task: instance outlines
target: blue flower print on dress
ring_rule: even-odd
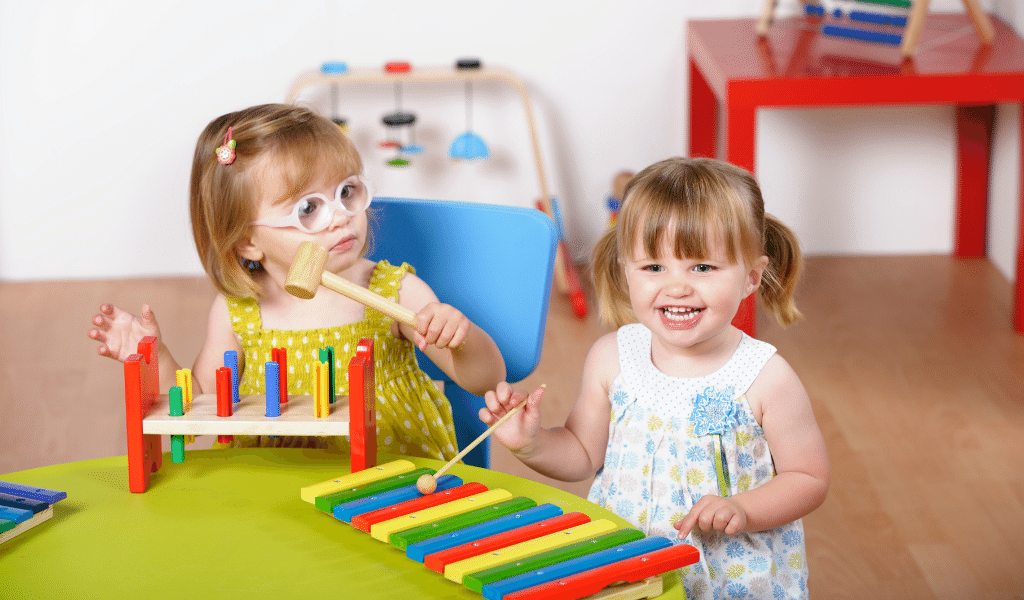
[[[714,434],[722,434],[731,429],[735,422],[736,416],[736,404],[733,400],[732,388],[719,389],[709,387],[696,395],[693,408],[690,415],[690,421],[694,428],[694,436],[700,436]]]
[[[803,536],[801,535],[799,531],[791,530],[784,533],[782,537],[785,544],[790,545],[794,545],[799,544],[803,540]]]
[[[731,558],[741,558],[745,556],[748,552],[745,547],[741,543],[735,542],[731,542],[726,545],[726,554]]]
[[[618,408],[622,408],[626,403],[628,399],[628,395],[624,389],[618,388],[613,395],[613,405]]]
[[[702,447],[696,446],[690,446],[687,451],[686,455],[688,460],[695,463],[702,462],[706,459],[707,455],[706,451]]]

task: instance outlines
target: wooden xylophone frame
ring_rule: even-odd
[[[373,342],[368,339],[361,339],[348,367],[349,396],[332,404],[332,414],[322,418],[313,417],[313,400],[311,396],[288,396],[287,404],[282,403],[282,416],[268,417],[261,414],[266,404],[264,395],[246,395],[234,404],[231,416],[217,417],[216,394],[201,394],[193,398],[191,408],[182,416],[168,416],[169,396],[158,393],[160,388],[157,338],[148,335],[140,341],[137,353],[128,357],[124,363],[127,443],[130,493],[144,493],[148,487],[151,474],[162,467],[162,435],[271,435],[348,436],[350,440],[353,473],[376,465],[377,455]]]
[[[426,496],[416,491],[415,480],[424,472],[433,473],[434,469],[418,468],[404,458],[301,488],[300,497],[328,514],[406,553],[409,558],[493,600],[569,600],[585,598],[592,600],[636,600],[661,595],[664,590],[660,574],[695,563],[700,558],[697,548],[658,537],[648,538],[634,528],[620,528],[609,520],[591,521],[589,516],[579,512],[562,513],[562,509],[549,503],[541,505],[498,488],[489,490],[480,483],[465,483],[453,474],[438,478],[438,491]]]

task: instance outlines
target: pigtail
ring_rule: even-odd
[[[595,286],[597,297],[598,312],[602,322],[615,328],[636,321],[628,296],[628,288],[619,255],[616,225],[608,229],[598,241],[594,248],[591,269],[592,280]]]
[[[769,262],[763,274],[760,292],[760,297],[766,309],[770,311],[782,325],[789,325],[803,317],[795,305],[794,295],[797,283],[802,270],[802,256],[796,236],[788,227],[772,215],[766,213],[764,217],[765,227],[765,254],[769,257]]]

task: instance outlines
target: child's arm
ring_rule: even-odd
[[[584,366],[580,393],[564,427],[540,428],[539,398],[535,395],[530,398],[526,406],[494,432],[493,436],[512,451],[520,460],[543,475],[565,481],[582,481],[594,475],[603,464],[608,438],[611,407],[608,397],[609,386],[619,372],[617,344],[615,334],[611,333],[598,340],[590,350]],[[524,393],[512,392],[511,386],[503,382],[495,391],[486,393],[487,408],[480,411],[480,419],[490,425],[526,397]]]
[[[87,331],[87,336],[101,344],[97,348],[97,354],[123,362],[130,356],[138,352],[138,344],[144,336],[155,336],[158,341],[158,362],[162,393],[175,384],[175,371],[180,368],[163,341],[155,315],[148,304],[143,304],[140,310],[140,316],[134,315],[116,306],[109,304],[101,304],[100,312],[91,319],[92,328]]]
[[[402,335],[409,339],[458,385],[470,393],[481,395],[505,379],[506,373],[504,359],[491,337],[456,308],[439,302],[436,296],[427,284],[411,273],[407,273],[402,280],[399,298],[399,303],[416,312],[417,327],[414,329],[405,325],[398,325]]]
[[[748,402],[764,431],[777,475],[762,486],[727,498],[711,495],[705,496],[695,504],[685,518],[675,524],[682,540],[695,526],[705,531],[718,530],[730,535],[750,531],[760,531],[775,528],[803,517],[821,505],[827,495],[830,479],[830,468],[824,441],[813,414],[807,392],[790,366],[782,357],[775,355],[768,362],[747,393]]]
[[[239,382],[245,369],[245,357],[238,337],[231,327],[231,322],[226,300],[223,295],[218,294],[212,303],[207,322],[207,337],[192,367],[193,385],[193,394],[206,393],[214,393],[216,389],[216,370],[224,366],[224,352],[231,350],[238,352],[239,370]]]

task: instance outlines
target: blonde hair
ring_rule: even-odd
[[[244,265],[236,250],[249,239],[257,211],[261,177],[267,165],[273,164],[275,176],[282,176],[287,190],[286,198],[295,196],[311,184],[314,178],[325,173],[337,173],[340,178],[362,173],[362,163],[356,148],[337,125],[305,108],[278,104],[264,104],[224,115],[211,121],[200,135],[195,149],[190,182],[190,212],[195,245],[204,268],[218,290],[229,297],[256,297],[260,288],[254,277],[260,267]],[[236,158],[230,165],[219,164],[215,149],[223,144],[229,126],[235,143]]]
[[[794,295],[802,264],[800,248],[793,232],[781,222],[764,212],[764,202],[757,182],[749,172],[726,162],[712,159],[675,157],[655,163],[634,176],[627,184],[617,222],[599,239],[593,254],[592,272],[597,291],[599,312],[603,321],[615,328],[637,320],[631,306],[622,261],[640,247],[648,256],[657,257],[664,239],[673,243],[675,257],[701,259],[708,257],[712,235],[721,235],[729,261],[752,265],[761,255],[770,258],[758,290],[762,302],[781,324],[788,325],[802,317],[795,306]]]

